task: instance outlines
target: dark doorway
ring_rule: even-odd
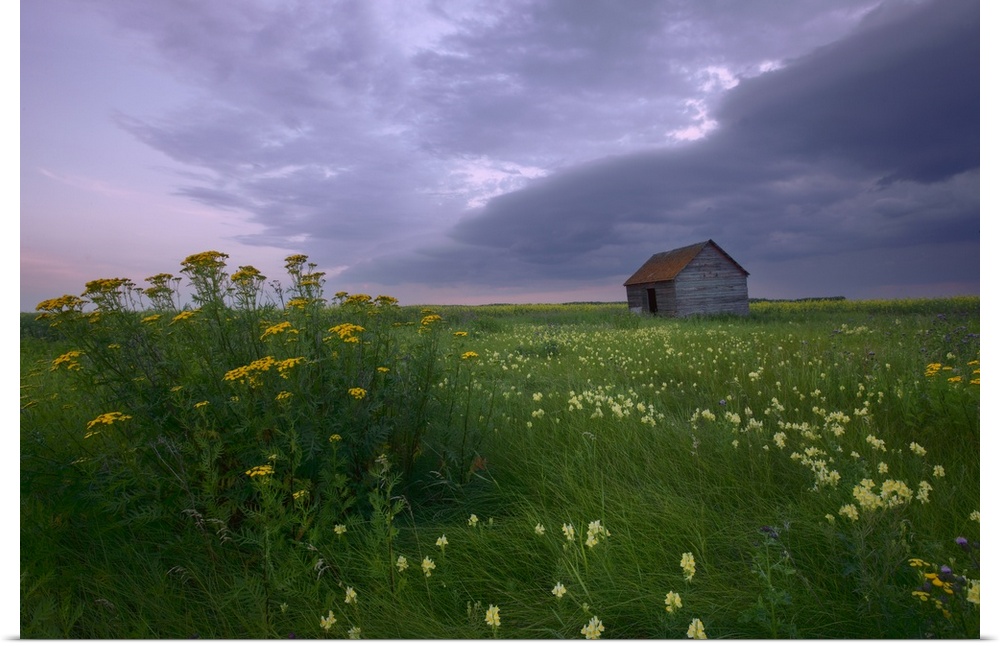
[[[647,288],[647,295],[649,311],[652,314],[656,314],[658,310],[656,298],[656,293],[654,288]]]

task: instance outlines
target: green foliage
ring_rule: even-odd
[[[290,285],[280,286],[247,265],[228,275],[225,254],[207,251],[184,260],[181,279],[158,273],[143,290],[124,279],[93,280],[82,297],[66,296],[39,304],[40,320],[21,321],[21,635],[39,638],[248,638],[348,636],[379,638],[574,638],[601,631],[604,638],[674,638],[702,629],[711,638],[978,637],[979,377],[978,299],[871,302],[752,303],[751,316],[674,320],[631,315],[622,304],[402,308],[386,296],[323,294],[323,277],[304,255],[286,259]],[[193,308],[182,308],[177,288],[186,279],[194,290]]]

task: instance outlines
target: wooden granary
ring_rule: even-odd
[[[749,273],[716,243],[711,240],[652,255],[624,284],[627,291],[628,306],[631,311],[674,317],[681,317],[698,314],[726,314],[749,315],[747,280]]]

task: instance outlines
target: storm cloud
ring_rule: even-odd
[[[651,253],[709,238],[716,239],[751,268],[760,260],[784,264],[802,257],[828,256],[825,269],[836,271],[843,253],[872,269],[858,280],[927,280],[927,275],[889,276],[880,268],[888,249],[896,257],[908,250],[921,257],[927,244],[956,245],[972,253],[971,261],[953,266],[951,280],[974,280],[978,273],[979,216],[979,88],[978,5],[947,2],[900,8],[892,15],[874,15],[853,34],[775,70],[743,81],[727,94],[714,113],[719,126],[705,138],[692,144],[609,158],[558,172],[525,188],[495,198],[451,229],[452,243],[412,258],[375,260],[363,267],[387,283],[400,276],[415,280],[444,280],[443,266],[461,267],[467,276],[489,284],[504,284],[533,277],[601,279],[626,275]]]
[[[338,290],[390,293],[407,302],[479,302],[561,298],[623,299],[621,284],[650,254],[712,238],[749,270],[751,297],[838,295],[869,297],[979,293],[979,3],[973,0],[635,0],[574,0],[299,2],[121,2],[48,0],[24,6],[23,36],[22,257],[33,257],[29,273],[62,255],[48,234],[79,208],[54,204],[59,178],[77,177],[74,187],[114,185],[121,194],[141,199],[123,178],[141,169],[91,154],[79,165],[65,153],[69,138],[109,127],[167,161],[140,170],[166,185],[171,203],[192,205],[187,222],[205,218],[204,247],[308,254]],[[145,256],[169,252],[178,260],[199,249],[161,250],[178,228],[150,214],[133,246]],[[108,106],[96,123],[69,107],[89,103]],[[82,40],[65,54],[51,44],[68,34]],[[104,256],[100,271],[125,273]],[[77,68],[92,76],[66,85]]]

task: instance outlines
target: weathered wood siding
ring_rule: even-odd
[[[648,289],[654,289],[657,307],[656,314],[664,316],[676,316],[675,289],[673,280],[656,283],[645,283],[626,287],[628,304],[629,309],[635,313],[650,313],[650,305],[648,295]]]
[[[746,274],[714,246],[708,245],[676,276],[675,280],[630,285],[626,287],[629,309],[635,313],[650,312],[648,289],[654,289],[658,316],[681,317],[699,314],[728,314],[749,315],[747,279]]]
[[[674,281],[676,310],[675,316],[686,316],[694,314],[706,314],[727,313],[741,315],[749,315],[747,282],[746,275],[718,250],[711,246],[706,246],[677,276]]]

